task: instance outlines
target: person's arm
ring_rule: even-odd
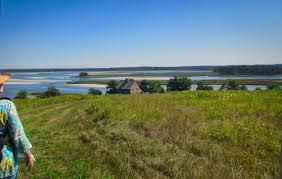
[[[22,150],[24,153],[26,157],[29,168],[31,169],[33,165],[33,157],[31,153],[31,150],[32,146],[25,134],[24,129],[21,122],[16,109],[15,105],[11,102],[9,113],[8,125],[8,129],[9,135],[10,137],[13,142],[14,148],[15,146],[18,150]]]

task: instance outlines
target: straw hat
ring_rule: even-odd
[[[3,83],[11,78],[12,74],[8,73],[0,73],[0,84],[2,84]]]

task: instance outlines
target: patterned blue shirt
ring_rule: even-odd
[[[2,152],[2,158],[0,166],[0,178],[11,177],[13,178],[17,175],[19,166],[18,153],[20,152],[24,152],[29,150],[33,147],[32,146],[25,134],[22,124],[19,117],[15,106],[13,102],[9,100],[0,100],[0,135],[4,135],[6,134],[4,146],[1,152]]]

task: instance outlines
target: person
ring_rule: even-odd
[[[0,156],[1,163],[0,164],[0,179],[4,178],[13,179],[17,178],[19,167],[19,156],[21,152],[23,152],[27,162],[28,167],[30,170],[33,166],[35,160],[31,152],[32,146],[27,137],[17,112],[15,104],[11,100],[7,98],[2,98],[0,101],[0,147],[1,151]],[[3,93],[4,83],[11,78],[11,74],[7,74],[0,73],[0,93]]]

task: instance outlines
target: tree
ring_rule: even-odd
[[[196,90],[213,90],[213,87],[211,86],[205,85],[201,82],[199,82],[198,81]]]
[[[60,96],[60,91],[56,88],[52,86],[48,87],[48,90],[42,94],[37,97],[39,98],[45,98],[57,96]]]
[[[27,95],[28,95],[27,91],[23,90],[22,90],[20,91],[19,91],[15,97],[15,99],[27,99]]]
[[[267,87],[268,90],[280,89],[280,86],[277,84],[268,84]]]
[[[107,93],[110,94],[116,94],[117,92],[117,87],[116,89],[117,83],[118,82],[114,80],[110,80],[108,83],[108,86],[106,88],[108,89]]]
[[[227,89],[228,90],[239,90],[240,88],[240,82],[236,80],[231,80],[228,82]]]
[[[172,79],[170,79],[167,85],[167,91],[180,91],[189,90],[191,89],[192,81],[190,78],[184,77],[175,77]]]
[[[248,90],[246,86],[244,85],[240,85],[240,81],[234,80],[230,80],[227,85],[223,84],[220,88],[219,90]]]
[[[101,95],[102,93],[103,92],[94,88],[90,88],[88,94],[91,95]]]
[[[142,80],[140,83],[140,87],[143,92],[148,93],[164,93],[165,91],[163,87],[162,87],[160,82],[156,80]]]
[[[83,77],[88,76],[88,73],[86,72],[80,72],[79,77]]]

